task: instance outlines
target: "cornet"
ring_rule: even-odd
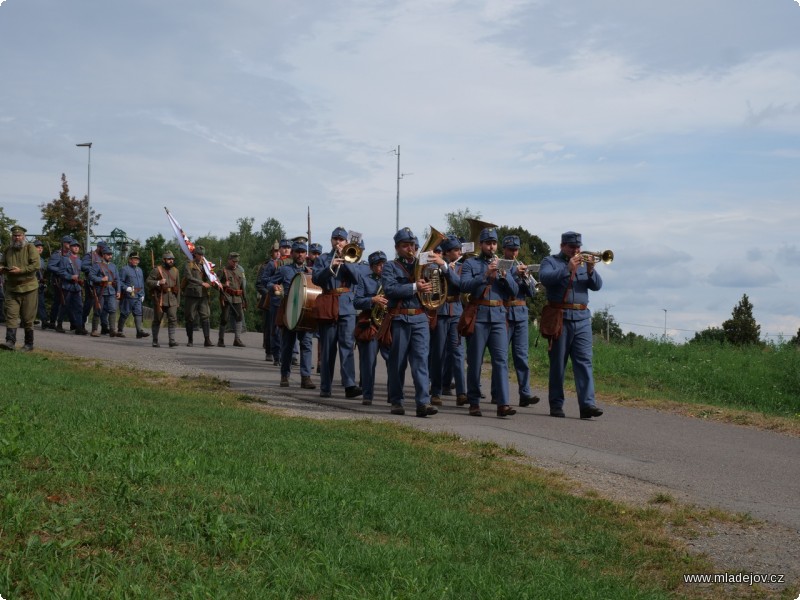
[[[614,259],[614,252],[611,250],[605,250],[601,252],[581,252],[580,254],[582,262],[594,264],[601,262],[605,264],[610,264]]]

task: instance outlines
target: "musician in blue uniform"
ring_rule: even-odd
[[[69,243],[70,251],[67,255],[62,255],[58,268],[58,273],[64,298],[64,310],[76,335],[87,335],[88,333],[84,325],[84,320],[82,314],[82,293],[83,287],[81,277],[81,259],[79,255],[80,245],[78,241],[72,238]]]
[[[120,297],[120,290],[119,275],[117,267],[112,261],[112,250],[105,245],[102,249],[102,260],[93,264],[89,274],[89,279],[93,288],[93,296],[95,300],[95,314],[99,314],[103,334],[107,332],[110,337],[117,337],[115,326],[117,309],[117,303]],[[98,335],[93,326],[92,336]]]
[[[508,327],[513,363],[517,377],[519,397],[519,406],[524,407],[538,403],[540,399],[532,394],[530,386],[530,369],[528,360],[529,340],[528,332],[529,314],[526,299],[535,297],[536,291],[535,282],[527,272],[527,265],[520,263],[517,259],[520,247],[520,238],[516,235],[508,235],[503,240],[503,254],[505,259],[517,261],[511,272],[519,288],[516,296],[506,301]]]
[[[280,360],[281,372],[280,387],[288,387],[292,364],[292,356],[296,343],[299,343],[300,351],[300,360],[301,388],[308,389],[315,389],[316,385],[312,380],[312,332],[297,330],[293,330],[283,327],[280,335],[281,343],[281,356]],[[306,266],[307,252],[307,245],[300,241],[292,243],[291,254],[291,263],[280,267],[276,273],[271,277],[270,282],[274,291],[280,290],[282,298],[288,293],[293,279],[299,273],[310,274],[310,269]]]
[[[380,346],[376,330],[378,326],[371,319],[374,307],[379,306],[377,313],[383,312],[383,318],[389,318],[385,313],[388,301],[383,293],[382,282],[382,273],[387,260],[386,254],[382,251],[375,251],[368,256],[369,273],[361,273],[354,292],[354,307],[363,312],[364,318],[357,323],[356,328],[365,327],[373,334],[369,340],[362,340],[356,336],[359,353],[359,363],[363,397],[362,404],[371,406],[374,396],[375,373],[378,351],[382,355],[385,362],[388,357],[388,350]]]
[[[142,305],[145,294],[145,281],[143,273],[139,265],[140,257],[137,251],[129,253],[128,264],[122,267],[119,272],[120,290],[120,314],[117,326],[117,337],[124,337],[124,325],[129,315],[133,313],[137,339],[149,337],[149,333],[143,330],[142,323]]]
[[[492,366],[491,385],[497,405],[497,417],[504,417],[516,414],[516,410],[509,406],[507,309],[504,303],[517,295],[519,288],[510,270],[504,273],[499,270],[496,254],[498,239],[495,228],[485,228],[479,233],[480,255],[465,260],[461,275],[461,290],[471,295],[470,302],[477,306],[474,331],[467,346],[467,392],[470,416],[482,416],[480,408],[480,378],[482,359],[488,346]]]
[[[337,350],[340,358],[340,374],[346,398],[354,398],[362,395],[362,389],[356,384],[354,350],[354,333],[356,317],[356,310],[353,304],[354,294],[353,290],[358,280],[359,266],[344,260],[341,254],[349,236],[343,227],[336,227],[331,234],[331,251],[320,255],[316,260],[313,267],[312,282],[319,286],[322,290],[316,301],[319,319],[320,369],[321,380],[320,387],[320,396],[324,398],[331,397],[333,379]]]
[[[415,269],[417,262],[415,256],[418,243],[410,228],[402,228],[394,236],[397,258],[384,266],[382,277],[382,282],[386,296],[389,301],[389,312],[386,318],[391,318],[392,341],[387,368],[389,400],[392,414],[404,415],[404,378],[406,367],[410,364],[415,390],[416,415],[421,418],[436,414],[438,410],[430,404],[428,358],[430,347],[430,329],[428,317],[419,297],[418,293],[431,293],[432,284],[422,278],[417,279]]]
[[[567,361],[571,357],[581,420],[600,416],[604,412],[595,405],[595,398],[592,363],[592,341],[591,314],[588,309],[589,291],[599,291],[602,286],[602,279],[594,267],[594,263],[583,259],[581,254],[582,238],[580,233],[569,231],[562,234],[559,253],[545,258],[540,267],[540,280],[546,289],[548,304],[563,310],[562,334],[553,341],[549,351],[549,392],[550,415],[554,417],[564,417],[564,377]]]
[[[467,403],[463,348],[457,326],[463,310],[460,295],[460,276],[462,265],[457,262],[461,254],[461,241],[455,236],[448,236],[441,244],[442,253],[441,262],[436,261],[443,268],[448,285],[448,294],[445,302],[438,310],[436,325],[431,334],[431,404],[441,404],[441,396],[444,392],[443,385],[447,373],[447,379],[454,378],[456,389],[456,405],[461,406]]]

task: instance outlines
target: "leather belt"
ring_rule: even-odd
[[[350,287],[340,287],[338,288],[334,288],[330,290],[323,290],[322,293],[324,295],[328,294],[339,295],[346,293],[350,291]]]
[[[504,305],[502,300],[487,300],[479,299],[476,304],[483,306],[496,307]]]
[[[460,302],[460,296],[458,295],[454,295],[456,296],[447,296],[446,298],[446,302]]]
[[[503,302],[506,307],[521,306],[526,306],[526,302],[523,300],[514,300],[510,301]]]
[[[549,302],[548,305],[565,310],[583,310],[587,309],[587,304],[573,304],[565,303]]]
[[[412,316],[424,313],[424,309],[420,308],[397,309],[397,308],[391,311],[393,315],[401,315]]]

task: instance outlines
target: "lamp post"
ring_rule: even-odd
[[[667,333],[667,310],[666,308],[662,308],[665,314],[664,315],[664,337],[666,337]]]
[[[90,189],[91,157],[91,152],[92,142],[88,142],[86,143],[82,143],[76,144],[76,147],[84,147],[88,148],[87,178],[87,194],[86,225],[87,229],[86,236],[86,249],[87,253],[91,249],[90,240],[91,229],[90,214]]]

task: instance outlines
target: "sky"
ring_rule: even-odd
[[[381,248],[392,256],[399,182],[399,224],[421,235],[429,227],[446,230],[445,214],[466,209],[497,225],[522,226],[557,250],[562,231],[581,231],[586,251],[614,250],[614,263],[599,266],[605,286],[590,297],[590,309],[608,309],[624,331],[682,341],[710,326],[720,326],[746,293],[765,339],[791,338],[800,328],[800,5],[796,0],[679,0],[669,2],[562,0],[339,0],[114,1],[4,0],[0,10],[0,207],[31,232],[42,230],[40,206],[59,196],[61,173],[66,174],[72,195],[82,198],[90,185],[91,206],[102,215],[97,233],[119,228],[141,241],[155,234],[172,235],[163,208],[168,207],[190,237],[229,235],[241,217],[278,220],[290,236],[304,234],[310,209],[312,238],[328,248],[330,233],[337,226],[363,233],[368,252]],[[90,178],[87,149],[74,144],[92,141]]]

